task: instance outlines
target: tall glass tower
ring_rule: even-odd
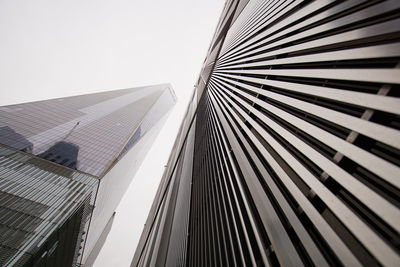
[[[80,264],[91,266],[107,235],[113,221],[115,209],[176,100],[169,84],[158,85],[113,91],[20,104],[0,107],[0,266],[76,266]]]
[[[400,73],[400,1],[347,1],[227,0],[202,69],[197,85],[133,259],[132,266],[393,266],[400,266],[400,101],[399,97]]]

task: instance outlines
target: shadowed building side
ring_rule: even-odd
[[[38,157],[51,161],[70,168],[73,169],[77,169],[78,162],[77,161],[79,150],[79,146],[72,144],[72,143],[60,141],[55,144],[47,150],[44,152],[38,155]]]

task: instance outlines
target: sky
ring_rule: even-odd
[[[120,267],[129,266],[139,239],[152,202],[188,102],[199,74],[225,1],[221,0],[107,0],[0,0],[0,105],[5,105],[119,89],[163,83],[171,83],[178,98],[178,102],[149,152],[118,207],[113,226],[104,246],[95,262],[94,267],[116,266]]]

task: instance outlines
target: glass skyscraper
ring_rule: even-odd
[[[176,100],[169,84],[158,85],[90,94],[0,107],[0,266],[76,266],[80,264],[91,266],[111,227],[116,207]]]
[[[399,97],[400,73],[400,1],[345,1],[227,0],[206,58],[191,101],[147,220],[131,266],[400,266],[400,101]]]

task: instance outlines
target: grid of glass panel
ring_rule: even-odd
[[[169,85],[157,85],[78,96],[34,102],[0,107],[0,143],[27,152],[32,153],[40,157],[74,169],[80,170],[96,176],[102,176],[123,151],[127,151],[135,142],[129,142],[135,135],[139,138],[161,118],[173,104],[175,100],[169,89]],[[144,127],[140,126],[143,121]]]
[[[87,231],[86,227],[88,223],[94,202],[95,193],[99,180],[94,177],[63,167],[22,152],[0,145],[0,258],[0,266],[23,266],[34,261],[34,254],[41,253],[40,248],[52,237],[57,236],[58,240],[54,240],[51,249],[43,252],[42,258],[54,258],[59,253],[58,260],[67,249],[70,255],[67,260],[76,262],[79,254],[79,243],[75,242],[86,238],[82,235],[83,231]],[[77,214],[79,220],[75,226],[75,240],[70,241],[76,247],[64,248],[63,245],[67,239],[62,239],[61,235],[53,235],[73,214]],[[73,232],[68,232],[69,236]]]

